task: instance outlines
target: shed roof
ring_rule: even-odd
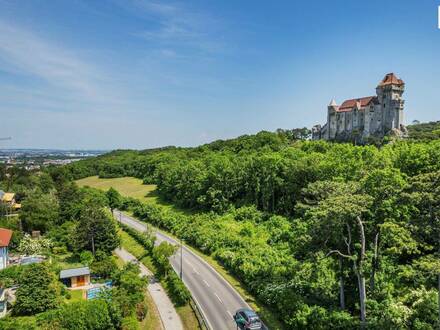
[[[2,228],[0,228],[0,247],[6,247],[8,246],[13,233],[13,231],[8,229]]]
[[[78,276],[89,275],[90,273],[89,267],[83,267],[79,268],[75,268],[63,270],[60,271],[60,279],[69,278]]]

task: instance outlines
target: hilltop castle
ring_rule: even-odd
[[[312,139],[316,140],[321,139],[327,140],[348,141],[346,140],[362,142],[369,137],[376,137],[381,138],[386,135],[405,136],[407,132],[403,122],[403,116],[404,100],[401,98],[404,91],[404,82],[393,73],[388,73],[383,79],[376,88],[376,96],[371,96],[346,100],[339,106],[333,99],[328,106],[327,123],[323,126],[317,125],[312,128]]]

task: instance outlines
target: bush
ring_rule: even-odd
[[[155,240],[155,236],[152,232],[148,230],[142,233],[126,225],[121,223],[120,225],[122,229],[126,232],[132,237],[149,252],[151,253],[154,247]]]
[[[176,273],[172,272],[170,272],[167,277],[166,279],[166,283],[168,291],[175,305],[180,306],[182,306],[189,302],[189,301],[191,297],[190,293],[182,281],[177,275]]]
[[[135,316],[130,316],[128,317],[123,318],[122,323],[122,330],[139,330],[140,328],[139,324]]]
[[[92,252],[85,250],[80,253],[80,259],[81,263],[87,266],[88,266],[93,262],[94,258]]]
[[[21,275],[19,281],[19,287],[16,294],[16,302],[14,306],[13,313],[16,315],[33,315],[57,307],[59,302],[59,291],[58,293],[59,284],[55,277],[55,274],[51,272],[48,266],[43,263],[29,265]]]
[[[173,254],[175,250],[174,246],[166,242],[162,242],[159,246],[153,248],[152,254],[154,262],[156,263],[158,270],[159,274],[157,275],[162,276],[167,275],[171,269],[171,265],[170,264],[169,259]]]
[[[59,309],[40,314],[37,318],[39,326],[45,329],[55,329],[78,330],[106,330],[115,328],[112,323],[107,303],[103,300],[94,300],[90,301],[82,301],[70,303],[63,306]]]
[[[148,312],[148,307],[145,301],[142,301],[136,305],[136,316],[137,320],[142,321],[146,316]]]
[[[1,270],[0,273],[0,283],[2,287],[9,287],[13,285],[18,284],[21,273],[28,267],[24,265],[23,266],[15,265],[14,265]]]
[[[110,278],[114,272],[118,269],[117,265],[113,257],[107,257],[104,259],[99,261],[95,260],[91,265],[91,270],[93,274],[101,278]]]
[[[58,255],[62,255],[67,253],[67,249],[66,246],[56,246],[55,248],[54,246],[52,250],[54,254]]]
[[[36,330],[38,329],[37,324],[35,317],[7,317],[5,318],[0,320],[0,329],[5,330]]]

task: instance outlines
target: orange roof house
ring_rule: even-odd
[[[13,231],[8,229],[0,228],[0,247],[5,247],[9,246],[9,243],[12,236]]]
[[[8,264],[8,248],[13,232],[13,231],[8,229],[2,228],[0,228],[0,269],[4,269]]]

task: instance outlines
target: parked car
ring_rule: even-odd
[[[261,330],[263,326],[263,325],[260,319],[257,314],[253,311],[249,309],[240,309],[234,314],[234,319],[236,323],[238,328],[242,330]]]

